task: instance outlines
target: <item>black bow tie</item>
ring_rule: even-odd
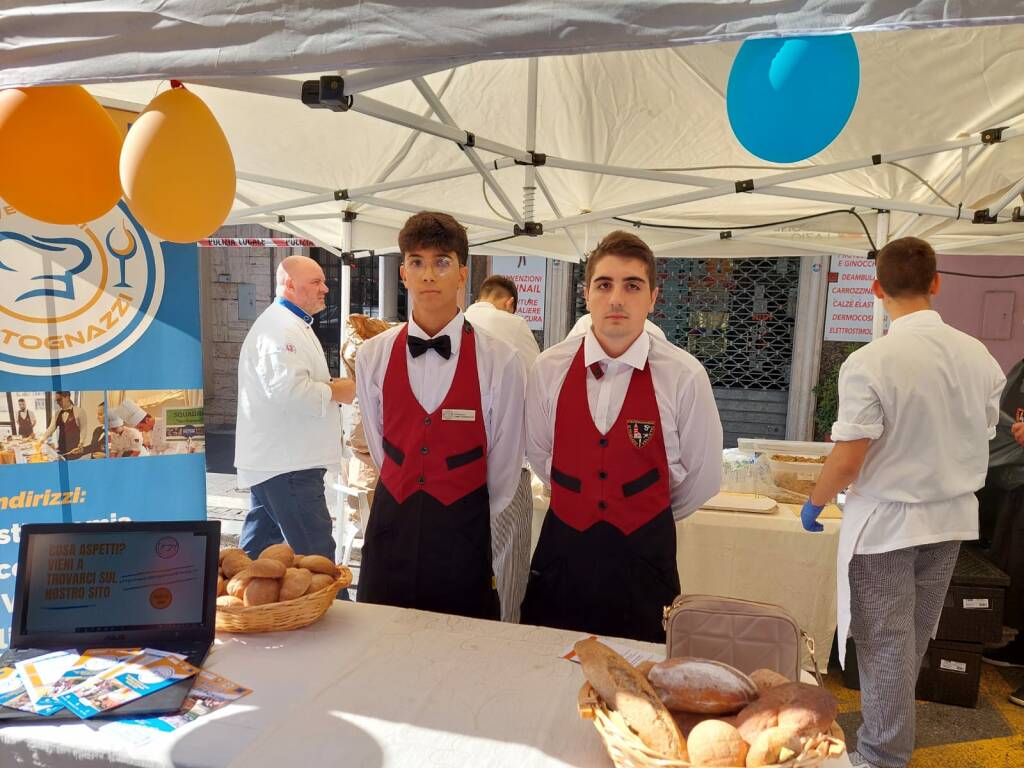
[[[451,338],[447,335],[438,336],[432,339],[425,339],[409,335],[408,338],[408,348],[413,358],[417,358],[432,349],[445,359],[450,359],[451,355]]]

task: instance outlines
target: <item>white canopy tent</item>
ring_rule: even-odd
[[[396,231],[410,212],[429,207],[453,212],[489,252],[529,253],[575,262],[603,231],[638,221],[660,257],[864,254],[895,234],[925,234],[942,252],[1024,254],[1024,224],[1013,220],[1024,181],[1024,25],[1024,2],[735,2],[492,2],[439,7],[413,2],[351,5],[175,0],[107,1],[54,5],[34,2],[4,13],[5,39],[0,45],[0,85],[83,81],[109,105],[141,109],[172,76],[185,80],[209,105],[229,136],[238,169],[238,198],[230,222],[262,223],[356,255],[393,250]],[[861,89],[852,117],[840,136],[820,154],[794,166],[772,167],[745,152],[730,132],[724,98],[731,63],[744,36],[854,31],[861,62]],[[335,97],[348,110],[310,109],[301,100],[303,84],[328,68],[343,78]]]

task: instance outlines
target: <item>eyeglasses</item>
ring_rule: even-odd
[[[434,274],[439,277],[445,277],[456,264],[456,260],[449,256],[437,256],[430,260],[420,257],[413,257],[407,258],[404,262],[405,269],[416,277],[420,277],[427,271],[428,265],[432,268]]]

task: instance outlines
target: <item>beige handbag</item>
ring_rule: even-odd
[[[694,657],[711,659],[729,664],[747,674],[762,668],[771,669],[794,681],[800,681],[801,665],[801,647],[807,647],[819,686],[821,677],[814,655],[814,642],[801,628],[789,612],[779,606],[726,597],[699,595],[679,595],[664,612],[667,657]]]

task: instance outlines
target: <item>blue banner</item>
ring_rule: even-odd
[[[0,648],[8,643],[20,529],[27,522],[205,519],[206,509],[198,260],[197,247],[161,242],[149,236],[122,203],[101,219],[78,226],[54,226],[33,220],[0,203]]]

